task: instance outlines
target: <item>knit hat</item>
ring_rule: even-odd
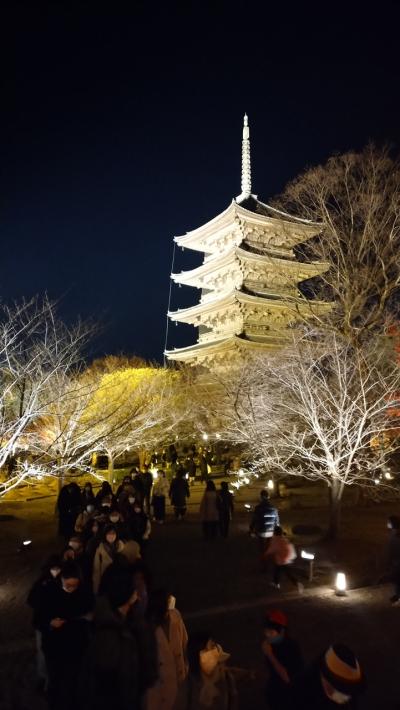
[[[364,686],[364,678],[359,663],[353,652],[346,646],[342,644],[336,644],[329,647],[322,657],[320,665],[321,675],[337,690],[345,694],[354,695],[362,690]]]
[[[272,610],[267,612],[265,621],[264,626],[272,628],[287,628],[288,622],[287,616],[283,612],[279,610]]]

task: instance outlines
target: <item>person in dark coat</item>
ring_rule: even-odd
[[[94,604],[93,595],[81,582],[79,569],[73,561],[69,561],[63,564],[60,576],[60,584],[55,585],[47,599],[47,607],[40,623],[42,635],[42,646],[45,657],[49,680],[48,695],[51,710],[69,710],[77,704],[76,689],[81,660],[89,639],[90,617]]]
[[[288,620],[285,614],[278,610],[272,610],[267,613],[264,625],[264,637],[262,648],[268,670],[268,679],[266,689],[266,695],[267,705],[270,710],[292,710],[292,693],[293,683],[303,670],[303,661],[299,646],[287,633]]]
[[[150,470],[148,465],[144,465],[144,469],[141,475],[141,478],[143,486],[143,506],[147,513],[150,514],[150,509],[151,493],[153,485],[153,476]]]
[[[293,710],[337,710],[338,706],[348,710],[355,710],[358,706],[357,699],[365,686],[363,674],[357,658],[349,648],[342,644],[334,644],[328,648],[306,673],[293,683]]]
[[[59,535],[66,538],[73,534],[74,530],[75,521],[81,509],[81,492],[79,487],[75,482],[70,482],[62,487],[58,496],[56,506],[59,519]]]
[[[277,509],[271,505],[269,498],[268,490],[263,489],[260,494],[260,503],[255,507],[249,531],[252,535],[256,536],[258,540],[261,565],[263,570],[265,567],[265,555],[268,548],[269,542],[274,533],[275,527],[280,525],[279,515]]]
[[[103,502],[107,501],[109,507],[116,502],[112,490],[112,488],[109,482],[104,480],[102,483],[100,488],[95,498],[95,504],[97,509],[100,510],[103,506]]]
[[[29,592],[27,599],[27,604],[32,608],[32,623],[35,631],[36,647],[36,663],[38,686],[39,689],[44,690],[47,686],[48,680],[45,659],[42,648],[42,633],[41,628],[46,617],[48,602],[51,596],[54,586],[58,585],[59,581],[58,579],[61,571],[61,559],[59,555],[52,555],[46,562],[42,569],[40,576],[34,583]]]
[[[138,471],[133,479],[134,496],[136,501],[140,502],[140,504],[143,504],[144,496],[144,486],[142,476],[143,475],[139,472]]]
[[[137,599],[132,574],[128,571],[116,568],[113,572],[107,571],[108,584],[97,603],[94,618],[94,634],[83,662],[80,683],[79,710],[140,710],[142,704],[143,682],[141,675],[141,667],[140,650],[134,628],[130,625],[129,618],[130,611]]]
[[[175,511],[175,518],[183,520],[186,513],[187,504],[187,500],[190,496],[190,492],[188,483],[184,476],[183,470],[178,470],[171,483],[169,494],[170,499]]]
[[[135,540],[140,546],[142,554],[150,536],[151,530],[151,524],[148,516],[139,503],[135,501],[132,511],[127,522],[129,539]]]
[[[95,506],[95,497],[93,491],[92,485],[90,482],[86,482],[82,491],[81,496],[81,503],[82,509],[86,509],[87,505],[91,505]]]
[[[226,538],[228,535],[230,522],[232,518],[234,509],[233,496],[229,490],[228,482],[221,482],[220,488],[217,499],[217,505],[219,517],[219,528],[222,537]]]

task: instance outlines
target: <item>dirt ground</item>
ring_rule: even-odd
[[[261,625],[265,608],[278,606],[288,613],[293,636],[300,642],[306,661],[310,662],[331,642],[340,640],[349,644],[359,656],[366,673],[368,687],[360,708],[387,710],[400,709],[400,690],[396,682],[398,637],[400,626],[400,609],[388,605],[389,587],[373,587],[384,567],[383,558],[387,533],[385,523],[388,514],[396,512],[391,505],[363,508],[345,507],[343,514],[343,524],[340,542],[327,546],[317,542],[317,538],[296,538],[296,544],[316,552],[316,575],[313,584],[307,583],[307,568],[301,564],[297,570],[306,585],[306,592],[300,597],[288,587],[277,593],[268,583],[268,575],[260,574],[255,541],[247,535],[250,515],[244,507],[245,502],[253,505],[258,495],[257,489],[244,489],[236,499],[236,514],[229,539],[208,543],[203,542],[197,512],[202,488],[197,484],[193,489],[188,518],[183,524],[169,520],[166,525],[154,527],[148,558],[157,585],[166,586],[176,597],[189,629],[207,628],[232,656],[232,665],[257,670],[257,680],[240,686],[241,708],[258,710],[265,707],[263,700],[264,669],[260,648]],[[29,609],[25,603],[27,592],[47,554],[60,549],[54,514],[54,497],[26,501],[23,495],[16,501],[1,501],[0,510],[0,710],[45,710],[47,704],[35,693],[34,648]],[[327,511],[320,505],[315,508],[316,498],[307,500],[307,490],[290,501],[278,501],[284,526],[289,530],[299,524],[323,525]],[[340,570],[347,573],[351,590],[346,598],[340,599],[333,594],[332,585],[335,572]],[[32,545],[20,551],[23,539],[32,539]]]

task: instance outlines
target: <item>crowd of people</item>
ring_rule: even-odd
[[[229,666],[229,656],[210,632],[202,631],[189,634],[170,590],[156,586],[146,560],[146,550],[151,531],[151,518],[161,525],[166,519],[166,498],[170,499],[177,521],[183,520],[190,491],[185,477],[179,470],[170,484],[161,470],[154,483],[148,470],[124,478],[115,493],[105,481],[96,495],[88,482],[81,491],[74,482],[64,486],[58,497],[59,531],[65,541],[64,550],[49,557],[28,596],[36,636],[38,684],[46,693],[50,710],[111,710],[233,710],[238,707],[237,680],[253,673]],[[271,710],[293,710],[334,708],[338,703],[352,709],[364,682],[360,665],[351,650],[341,644],[327,648],[313,667],[305,670],[299,645],[289,634],[287,617],[281,610],[266,613],[261,651],[269,672],[264,704]],[[263,491],[249,528],[259,538],[263,559],[270,554],[275,564],[274,580],[278,585],[282,571],[292,561],[286,556],[283,531],[279,526],[279,515]],[[225,481],[217,491],[214,481],[207,480],[199,510],[205,542],[227,537],[233,513],[233,498]]]

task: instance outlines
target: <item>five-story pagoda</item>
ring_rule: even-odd
[[[320,229],[318,225],[283,213],[258,200],[252,193],[249,130],[246,114],[243,128],[241,193],[226,210],[204,225],[182,236],[173,238],[177,245],[204,253],[203,264],[193,270],[170,275],[174,282],[198,288],[202,293],[199,305],[167,313],[171,320],[191,324],[200,330],[197,344],[165,352],[169,359],[209,367],[218,364],[224,364],[258,350],[275,350],[282,347],[288,341],[290,325],[307,314],[329,308],[328,304],[313,301],[310,310],[310,303],[299,291],[298,284],[322,273],[328,268],[327,264],[297,261],[293,248],[316,235]]]

